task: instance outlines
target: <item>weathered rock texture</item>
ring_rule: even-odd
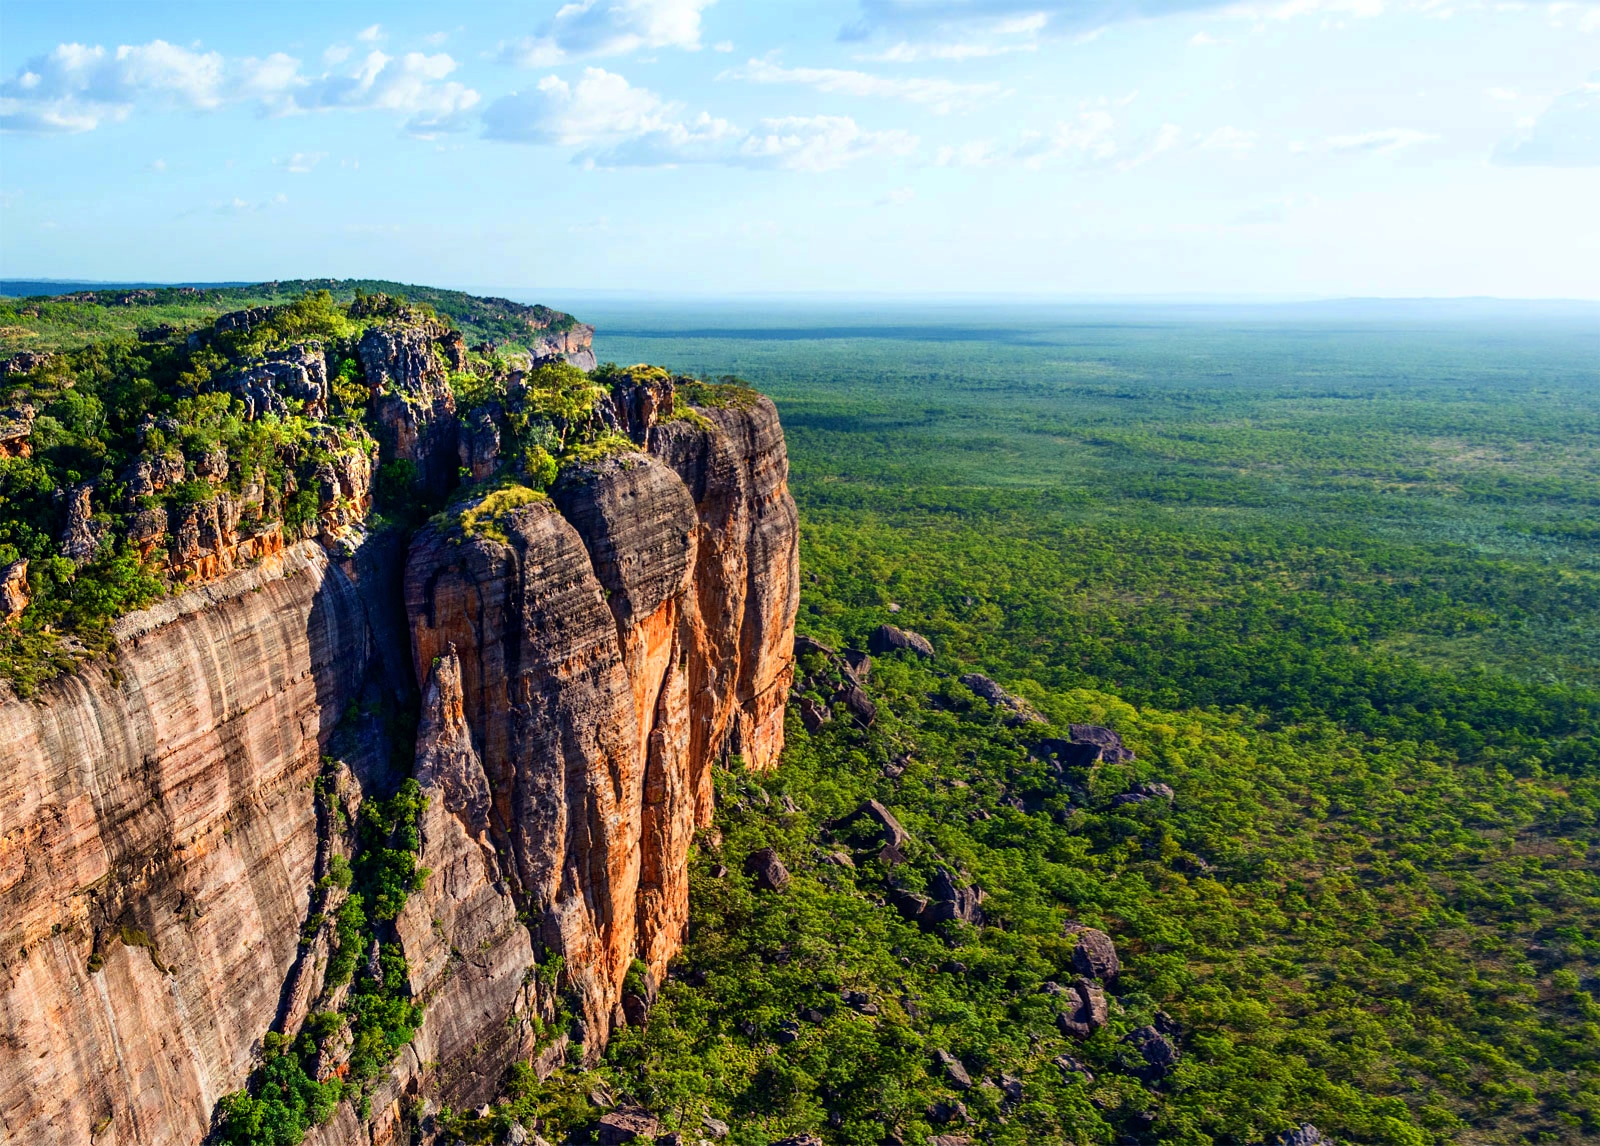
[[[404,561],[393,536],[360,537],[371,468],[356,450],[317,476],[324,513],[300,541],[272,532],[243,569],[238,504],[219,495],[181,520],[145,522],[152,551],[165,543],[207,583],[119,622],[115,660],[55,681],[33,699],[0,696],[0,1141],[191,1146],[206,1136],[217,1099],[245,1084],[268,1030],[294,1032],[309,1011],[328,1007],[329,921],[299,939],[312,912],[331,915],[342,892],[316,883],[352,844],[312,792],[319,772],[347,809],[393,788],[381,720],[347,715],[421,690],[415,776],[427,796],[419,863],[431,873],[394,924],[425,1019],[360,1120],[348,1102],[307,1140],[318,1145],[403,1141],[411,1099],[466,1108],[491,1099],[509,1063],[522,1058],[546,1073],[570,1053],[593,1059],[622,1015],[621,985],[635,957],[659,980],[683,941],[688,919],[687,854],[695,827],[710,822],[713,762],[741,755],[750,767],[772,768],[781,748],[798,594],[796,519],[776,410],[765,400],[657,424],[671,403],[632,402],[619,414],[643,450],[568,469],[548,498],[512,510],[474,538],[437,526],[417,534]],[[361,345],[369,380],[392,409],[386,448],[429,472],[441,456],[456,464],[455,424],[440,360],[451,346],[384,337]],[[555,994],[535,969],[556,953],[583,1005],[581,1049],[551,1034]],[[330,773],[322,757],[353,721],[370,720],[373,735]],[[322,383],[312,361],[282,359],[291,382]],[[154,456],[141,476],[153,484],[168,477]],[[265,369],[251,385],[281,384]]]
[[[272,1024],[306,910],[318,839],[309,782],[319,769],[319,746],[362,683],[369,625],[353,584],[309,541],[220,582],[123,619],[116,663],[59,679],[34,699],[0,702],[0,1131],[8,1142],[193,1144],[207,1131],[214,1099],[242,1084],[260,1038]]]
[[[783,701],[789,685],[798,590],[795,519],[781,434],[773,407],[764,400],[744,410],[707,410],[701,419],[641,427],[651,449],[568,469],[547,500],[506,513],[498,533],[465,538],[447,529],[425,529],[413,545],[406,575],[407,608],[419,674],[454,648],[459,656],[464,713],[490,792],[488,830],[506,849],[518,891],[536,915],[541,943],[560,954],[582,1001],[590,1055],[604,1044],[631,961],[640,957],[658,978],[681,945],[688,921],[687,854],[694,829],[711,819],[711,763],[736,753],[756,768],[773,767],[782,744]]]

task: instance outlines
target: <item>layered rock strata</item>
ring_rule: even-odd
[[[114,659],[55,681],[30,700],[0,696],[0,1141],[191,1146],[207,1136],[216,1100],[246,1083],[269,1029],[293,1034],[306,1014],[338,1003],[324,985],[333,892],[317,885],[335,854],[351,855],[349,832],[313,798],[313,780],[335,785],[347,812],[395,785],[380,719],[354,715],[422,693],[414,775],[429,798],[418,832],[427,880],[386,934],[402,946],[424,1023],[372,1097],[370,1119],[345,1102],[310,1143],[406,1142],[413,1100],[467,1107],[491,1098],[509,1062],[530,1059],[544,1073],[566,1056],[566,1033],[551,1030],[557,989],[580,999],[584,1058],[594,1058],[623,1014],[621,984],[636,957],[659,979],[682,942],[688,919],[687,854],[696,825],[710,822],[713,762],[738,756],[750,767],[772,768],[780,751],[798,593],[795,514],[777,413],[765,399],[670,420],[671,400],[633,403],[619,415],[642,450],[567,469],[548,497],[512,510],[472,537],[442,526],[423,529],[404,555],[391,534],[336,545],[324,520],[315,539],[263,545],[250,568],[233,568],[226,508],[193,523],[209,582],[119,622]],[[323,508],[364,510],[368,475],[351,454],[352,471],[319,476]],[[434,404],[400,401],[387,449],[400,450],[408,426],[427,466]],[[558,953],[566,970],[557,984],[538,972]],[[417,397],[391,370],[386,393]],[[188,521],[150,526],[189,536]],[[404,346],[381,351],[400,364]]]
[[[620,987],[633,959],[640,958],[658,978],[681,945],[688,920],[687,855],[693,831],[711,819],[711,763],[739,754],[750,767],[771,768],[781,750],[783,707],[792,674],[793,624],[799,598],[795,518],[777,413],[764,398],[743,410],[705,410],[700,418],[643,426],[650,450],[571,467],[546,499],[518,507],[473,537],[447,527],[428,527],[414,542],[406,573],[407,609],[419,675],[457,651],[465,717],[490,790],[488,829],[511,859],[511,876],[536,919],[540,942],[563,957],[583,1006],[588,1053],[597,1052],[616,1020]]]

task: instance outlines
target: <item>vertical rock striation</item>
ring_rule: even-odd
[[[191,1144],[204,1136],[216,1097],[239,1086],[251,1067],[254,1047],[273,1022],[307,907],[318,838],[310,785],[320,766],[320,744],[361,686],[369,638],[363,609],[353,586],[315,542],[302,542],[260,565],[122,620],[117,661],[59,679],[34,699],[0,702],[0,1124],[9,1142]]]
[[[781,745],[798,597],[796,514],[787,490],[787,462],[775,409],[764,398],[744,409],[707,409],[697,417],[651,425],[658,403],[644,404],[646,422],[626,428],[649,449],[567,469],[551,497],[506,513],[496,535],[429,526],[414,541],[406,573],[407,607],[419,675],[452,646],[459,652],[464,713],[492,792],[491,829],[513,858],[517,888],[537,915],[542,944],[563,956],[571,985],[582,996],[589,1054],[596,1053],[617,1017],[621,984],[633,959],[641,958],[658,978],[683,942],[688,920],[687,856],[695,826],[710,822],[712,762],[737,753],[753,768],[774,767]]]
[[[218,1098],[245,1085],[269,1029],[293,1033],[308,1011],[322,1008],[333,892],[317,884],[334,855],[351,853],[344,822],[312,798],[315,778],[337,785],[343,808],[392,790],[381,720],[361,713],[422,693],[414,774],[428,800],[418,828],[425,882],[392,925],[425,1017],[361,1120],[348,1102],[306,1141],[321,1145],[401,1141],[410,1099],[468,1107],[491,1098],[510,1062],[530,1059],[546,1071],[566,1053],[566,1034],[549,1030],[557,988],[582,1002],[583,1057],[592,1062],[623,1015],[621,987],[635,958],[658,980],[683,942],[688,920],[687,856],[696,826],[710,823],[713,763],[739,755],[750,768],[773,768],[781,748],[798,594],[796,518],[778,414],[766,399],[685,411],[668,389],[628,394],[616,414],[639,449],[566,468],[548,496],[503,512],[468,536],[459,524],[423,527],[402,559],[396,535],[318,527],[322,542],[284,537],[247,569],[218,560],[213,580],[119,622],[115,660],[57,680],[33,700],[0,695],[0,1139],[54,1146],[193,1146],[207,1135]],[[360,348],[387,457],[412,460],[430,486],[452,481],[460,457],[446,369],[453,343],[398,327],[369,332]],[[319,499],[364,513],[369,472],[328,467]],[[371,752],[329,773],[322,754],[370,725]],[[182,523],[151,522],[151,552]],[[554,954],[564,957],[560,984],[537,972]]]

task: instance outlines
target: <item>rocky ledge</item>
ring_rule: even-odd
[[[342,911],[364,810],[420,789],[412,841],[419,882],[395,916],[372,916],[359,963],[382,982],[392,952],[403,956],[404,980],[383,989],[421,1007],[416,1033],[368,1090],[370,1116],[347,1101],[306,1140],[327,1144],[405,1141],[406,1110],[483,1103],[515,1060],[547,1072],[568,1057],[592,1062],[628,1013],[622,987],[639,960],[653,983],[682,944],[688,919],[687,853],[695,828],[709,823],[716,761],[770,769],[781,751],[798,600],[797,524],[776,408],[747,390],[730,397],[647,370],[612,378],[596,410],[610,445],[567,462],[544,491],[518,486],[494,436],[462,429],[444,379],[452,349],[447,331],[384,327],[357,346],[376,419],[377,461],[412,460],[422,483],[464,469],[482,481],[416,534],[363,528],[374,450],[355,441],[313,441],[315,508],[297,530],[247,530],[238,484],[207,493],[206,460],[143,458],[124,486],[180,480],[188,490],[183,517],[150,527],[148,543],[197,585],[117,622],[113,656],[0,703],[0,1117],[8,1141],[191,1146],[211,1133],[220,1098],[244,1086],[264,1051],[341,1012],[349,987]],[[305,407],[324,380],[303,358],[284,354],[218,379],[265,411],[286,395]],[[349,1036],[318,1028],[317,1078],[353,1077]],[[78,524],[91,546],[101,525],[86,491]],[[567,356],[586,328],[558,329]],[[413,746],[400,713],[421,709]]]

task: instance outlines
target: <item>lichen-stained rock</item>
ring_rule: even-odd
[[[1119,975],[1121,968],[1120,961],[1113,941],[1104,931],[1075,922],[1068,922],[1064,927],[1064,936],[1077,939],[1072,956],[1073,965],[1080,975],[1095,979],[1112,980]]]
[[[40,1146],[109,1142],[191,1146],[206,1134],[214,1099],[242,1084],[252,1064],[252,1046],[274,1019],[307,906],[317,840],[310,783],[320,767],[321,744],[356,693],[366,665],[367,627],[355,589],[313,543],[213,584],[173,597],[118,622],[116,666],[91,666],[44,686],[36,700],[0,700],[0,1048],[0,1107],[8,1136]],[[104,965],[89,971],[96,950]],[[148,947],[119,942],[127,934]]]
[[[23,402],[0,411],[0,457],[30,457],[32,453],[30,438],[35,419],[35,407]]]
[[[94,487],[94,482],[83,482],[73,486],[68,493],[66,519],[60,538],[61,555],[81,566],[93,560],[98,556],[105,537],[106,529],[93,519],[91,497]]]
[[[28,567],[28,560],[24,558],[10,563],[0,569],[0,608],[6,621],[14,620],[27,608],[31,600],[27,579]]]
[[[635,948],[642,776],[638,776],[638,726],[614,618],[579,534],[547,501],[538,501],[510,512],[503,522],[506,543],[485,535],[458,543],[442,528],[428,527],[414,541],[406,573],[406,597],[419,676],[452,641],[460,654],[464,714],[473,729],[495,797],[495,830],[507,840],[516,875],[550,948],[563,954],[589,1028],[605,1032]],[[585,1046],[593,1054],[603,1046],[603,1035]]]
[[[650,433],[650,451],[679,475],[693,503],[698,523],[692,579],[693,608],[686,611],[681,642],[687,655],[691,704],[689,759],[691,763],[690,784],[695,796],[697,827],[709,826],[712,813],[712,762],[722,755],[740,707],[741,630],[750,588],[749,546],[750,497],[746,469],[729,437],[708,422],[675,421],[655,426]]]
[[[451,486],[457,465],[457,423],[454,399],[441,355],[434,340],[446,332],[427,323],[414,324],[372,327],[361,339],[357,350],[372,394],[371,408],[378,425],[384,460],[406,460],[416,465],[426,489],[441,494]]]
[[[703,414],[732,440],[748,481],[749,517],[748,567],[749,585],[740,632],[739,700],[742,711],[733,747],[755,771],[776,768],[783,741],[783,715],[793,672],[794,625],[799,605],[798,513],[789,490],[786,446],[775,406],[764,395],[745,408],[706,409]]]
[[[747,766],[762,771],[775,766],[782,743],[782,721],[793,670],[794,623],[799,601],[797,512],[787,486],[787,454],[775,406],[764,396],[746,402],[696,409],[697,421],[675,420],[657,425],[650,433],[650,452],[668,463],[682,477],[693,498],[701,523],[701,549],[696,579],[707,671],[715,681],[731,673],[736,676],[737,709],[728,713],[724,726],[697,730],[713,753],[741,754]],[[736,631],[736,647],[724,647]]]

